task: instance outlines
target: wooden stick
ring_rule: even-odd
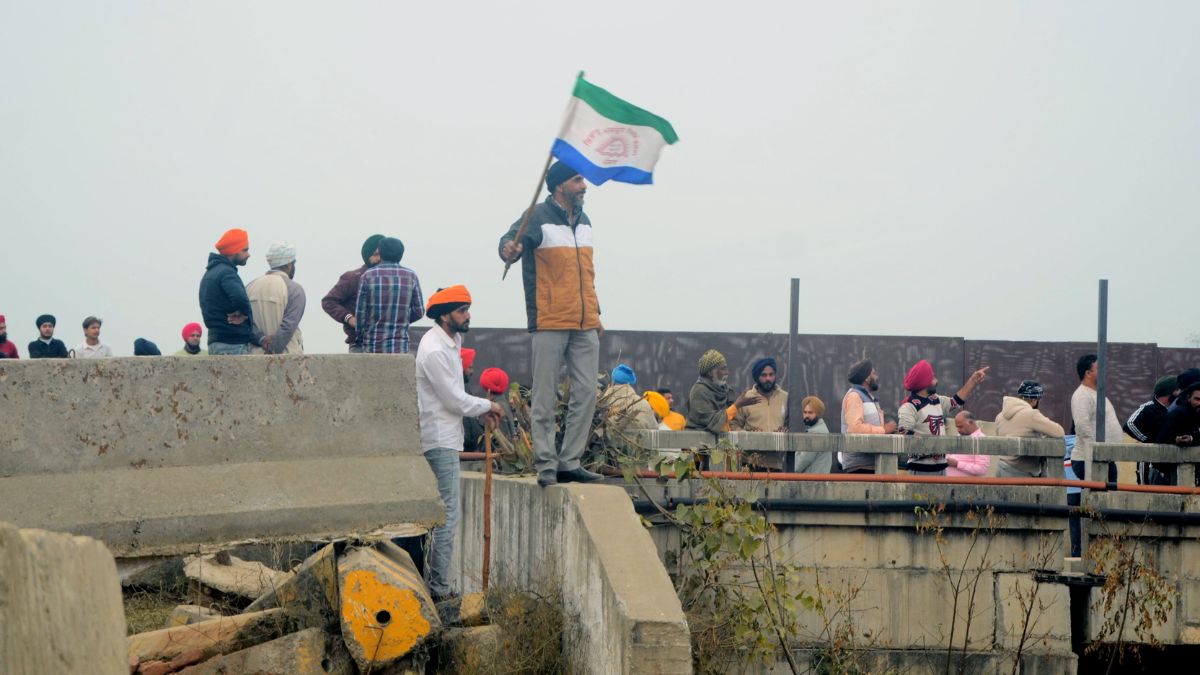
[[[519,244],[526,229],[533,210],[536,207],[541,190],[546,178],[553,159],[553,154],[549,152],[546,162],[536,187],[534,195],[529,207],[523,215],[521,223],[515,236],[513,242]],[[512,262],[507,261],[502,276],[502,281],[505,279]]]
[[[482,574],[482,589],[485,594],[489,588],[490,566],[491,532],[491,503],[492,481],[492,441],[493,425],[490,417],[485,424],[485,469],[483,551]]]

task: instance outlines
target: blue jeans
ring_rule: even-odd
[[[432,532],[432,544],[429,555],[428,574],[430,591],[435,596],[449,596],[453,591],[451,584],[451,567],[453,559],[454,538],[459,524],[461,509],[460,482],[460,459],[458,450],[447,448],[433,448],[423,453],[437,480],[437,487],[445,508],[446,515],[444,524],[435,528]]]
[[[249,354],[249,345],[246,343],[239,344],[215,342],[208,343],[208,355],[223,356],[228,355],[233,356]]]

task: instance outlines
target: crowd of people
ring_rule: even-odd
[[[625,363],[615,367],[603,392],[596,386],[603,326],[595,286],[592,223],[582,209],[588,186],[582,176],[560,161],[546,171],[547,198],[519,216],[499,240],[497,253],[506,266],[520,261],[532,351],[532,382],[529,405],[530,439],[539,486],[601,479],[582,465],[598,399],[611,410],[621,410],[627,424],[644,429],[828,433],[825,402],[811,394],[801,401],[802,420],[794,427],[789,417],[788,392],[778,385],[778,363],[768,356],[751,364],[752,386],[740,392],[729,387],[729,365],[720,351],[708,350],[698,358],[698,377],[681,403],[668,388],[638,393],[636,372]],[[506,372],[490,367],[478,377],[483,397],[468,393],[475,353],[461,345],[469,329],[471,295],[462,285],[438,289],[426,302],[416,273],[401,264],[405,247],[399,239],[375,234],[361,244],[362,264],[342,274],[320,303],[325,313],[342,328],[349,353],[402,354],[410,351],[409,327],[424,316],[435,323],[421,338],[415,360],[421,443],[446,508],[446,524],[435,530],[430,566],[431,591],[438,597],[450,596],[449,566],[454,531],[459,515],[459,452],[495,425],[514,435],[512,410],[504,396],[510,385]],[[216,243],[198,287],[201,322],[184,325],[177,357],[302,353],[305,347],[299,325],[307,307],[305,290],[295,280],[297,250],[285,241],[271,244],[265,255],[269,271],[245,285],[238,271],[250,258],[249,233],[236,227],[225,232]],[[958,390],[946,396],[929,361],[917,361],[904,378],[905,397],[896,411],[885,411],[878,398],[879,374],[866,358],[850,365],[841,406],[841,433],[942,436],[952,420],[958,435],[976,436],[984,434],[968,404],[977,385],[987,377],[987,366],[975,371]],[[1072,433],[1039,411],[1045,390],[1036,380],[1026,380],[1004,398],[994,426],[999,436],[1064,438],[1073,474],[1081,477],[1097,427],[1097,358],[1090,354],[1078,358],[1079,386],[1071,396]],[[1110,401],[1105,402],[1105,438],[1113,441],[1125,433],[1143,443],[1200,444],[1200,371],[1194,368],[1158,381],[1151,397],[1123,422]],[[771,471],[874,473],[875,455],[846,452],[835,457],[828,453],[800,453],[787,465],[781,452],[740,458],[749,468]],[[100,341],[102,320],[90,316],[82,322],[83,340],[72,350],[55,336],[56,318],[48,313],[37,318],[38,337],[28,345],[29,358],[105,358],[113,351]],[[906,470],[921,475],[981,476],[993,470],[987,455],[920,454],[907,457]],[[1003,477],[1037,477],[1042,469],[1037,459],[999,456],[996,472]],[[1147,464],[1138,469],[1141,482],[1173,483],[1172,466]],[[20,358],[19,349],[8,339],[6,319],[0,315],[0,358]],[[565,420],[560,430],[555,411],[564,370],[570,392]],[[161,355],[157,345],[139,337],[134,355]]]

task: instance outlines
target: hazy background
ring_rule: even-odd
[[[598,289],[607,328],[669,331],[787,331],[788,278],[802,278],[802,333],[954,335],[980,339],[1090,340],[1096,336],[1096,279],[1111,279],[1111,339],[1181,346],[1196,329],[1196,216],[1200,202],[1199,2],[778,3],[614,2],[582,3],[0,2],[0,309],[24,357],[37,313],[54,312],[69,348],[81,341],[81,318],[92,313],[105,319],[103,340],[125,356],[140,335],[173,352],[183,323],[198,319],[197,285],[214,242],[230,226],[250,231],[252,260],[241,272],[245,282],[264,273],[267,245],[284,238],[299,249],[297,278],[310,300],[302,327],[308,352],[342,351],[340,327],[320,311],[319,300],[342,272],[358,265],[361,241],[375,231],[400,237],[425,289],[465,282],[474,294],[476,326],[524,326],[519,267],[501,284],[495,242],[528,202],[577,73],[673,122],[682,142],[664,151],[653,187],[610,184],[589,191],[586,207],[596,227]]]

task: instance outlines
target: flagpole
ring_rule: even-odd
[[[513,240],[514,243],[519,244],[527,227],[532,212],[536,206],[539,198],[542,186],[546,179],[553,157],[553,152],[551,151],[548,156],[544,167],[535,189],[535,193],[532,199],[529,207],[523,215],[519,228]],[[512,264],[512,261],[507,261],[502,276],[502,282],[506,277],[507,273]]]

